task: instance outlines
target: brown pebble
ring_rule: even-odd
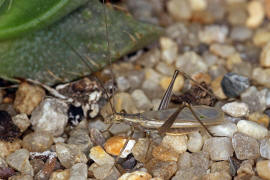
[[[106,142],[104,146],[104,148],[106,151],[108,153],[112,155],[117,156],[119,155],[121,151],[124,146],[127,139],[123,137],[119,136],[115,136],[110,138],[106,141]]]
[[[270,180],[270,160],[265,160],[257,162],[256,167],[257,172],[259,176],[260,177],[266,180]]]
[[[226,96],[223,91],[221,86],[221,82],[223,78],[223,76],[220,76],[218,77],[212,81],[211,86],[211,88],[214,94],[215,95],[221,99],[226,99]]]
[[[177,153],[173,151],[169,148],[165,147],[161,145],[154,147],[152,153],[153,157],[154,157],[159,160],[164,161],[177,161],[179,156],[178,153]]]
[[[29,83],[25,82],[21,84],[20,85],[16,93],[16,97],[14,103],[14,109],[20,113],[24,113],[28,115],[30,115],[36,106],[37,107],[44,97],[45,96],[45,92],[41,87],[34,85],[30,85]]]

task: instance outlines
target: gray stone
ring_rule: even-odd
[[[147,150],[149,149],[150,141],[149,139],[144,138],[140,138],[135,145],[132,150],[132,153],[136,160],[141,162],[145,162],[147,157],[147,152],[148,154]]]
[[[263,158],[270,159],[270,139],[268,138],[261,140],[260,145],[260,154]]]
[[[11,167],[15,169],[23,174],[31,175],[32,176],[34,175],[34,171],[29,161],[29,155],[30,155],[28,150],[24,149],[20,149],[16,151],[8,156],[6,159],[7,164]]]
[[[153,161],[152,164],[150,160],[149,164],[148,162],[147,168],[150,174],[151,174],[155,177],[158,177],[165,180],[169,180],[175,173],[177,170],[177,163],[172,161],[166,161],[168,162],[160,161]],[[151,165],[149,165],[150,163],[151,163]]]
[[[94,129],[96,129],[100,131],[104,131],[107,130],[110,125],[111,124],[106,124],[102,121],[99,119],[93,121],[89,121],[88,128],[89,130],[93,128]]]
[[[152,104],[151,102],[141,89],[137,89],[133,91],[131,95],[135,102],[137,108],[145,111],[150,110],[152,108]]]
[[[115,161],[113,157],[112,157],[107,153],[105,151],[101,146],[95,146],[91,148],[89,155],[90,159],[92,159],[96,164],[100,166],[105,164],[109,164],[113,165]]]
[[[113,165],[114,164],[108,164],[98,165],[95,163],[93,163],[89,168],[88,170],[92,172],[95,177],[95,178],[99,179],[108,180],[115,180],[119,178],[121,174],[119,172]]]
[[[227,58],[235,53],[235,51],[234,47],[229,45],[223,44],[211,44],[210,48],[210,52],[212,52],[214,54],[223,58]]]
[[[88,169],[86,164],[82,163],[78,163],[74,165],[73,165],[70,170],[70,175],[69,180],[87,180],[88,173]]]
[[[32,113],[31,119],[30,120],[33,127],[35,131],[45,131],[55,136],[59,136],[60,135],[64,132],[64,128],[67,123],[68,119],[67,113],[68,107],[66,103],[62,101],[57,99],[48,98],[44,100],[39,105]]]
[[[221,109],[227,114],[234,117],[244,117],[248,115],[249,113],[249,108],[247,104],[246,103],[238,102],[234,101],[236,102],[231,102],[224,105],[223,105]]]
[[[127,91],[130,87],[130,83],[126,77],[122,76],[118,77],[116,79],[117,86],[120,91]]]
[[[232,40],[237,41],[243,42],[251,38],[252,34],[253,34],[252,30],[244,26],[233,26],[231,31],[230,36]]]
[[[259,91],[255,86],[250,86],[246,91],[241,94],[241,100],[246,103],[249,107],[250,112],[258,112],[256,111],[263,112],[266,108],[266,99],[267,89],[263,89]]]
[[[130,125],[126,123],[122,122],[121,123],[117,123],[113,124],[109,130],[113,135],[114,135],[127,132],[131,129]]]
[[[88,154],[90,149],[93,145],[93,144],[90,139],[88,130],[86,129],[76,128],[78,129],[75,129],[69,133],[70,136],[67,142],[68,144],[72,144],[77,145],[78,148],[83,152],[87,154]]]
[[[246,90],[249,86],[250,85],[249,80],[247,77],[241,76],[237,74],[233,73],[228,73],[226,74],[225,74],[221,82],[221,85],[224,93],[227,97],[234,98],[239,97],[242,92]]]
[[[24,132],[30,125],[31,124],[29,119],[27,115],[25,114],[19,114],[17,115],[12,117],[12,120],[15,125],[20,128],[21,132]]]
[[[79,163],[85,163],[87,162],[87,158],[84,153],[80,150],[80,148],[73,144],[57,143],[56,146],[56,150],[57,156],[60,161],[60,162],[64,167],[69,168],[73,166],[74,164]]]
[[[216,160],[214,161],[223,160],[228,160],[233,154],[233,149],[231,139],[227,137],[214,137],[206,140],[205,141],[203,149],[203,151],[208,152],[211,158],[211,160]]]
[[[172,180],[181,180],[196,179],[200,179],[203,175],[207,174],[207,171],[201,168],[197,167],[189,167],[191,168],[183,169],[179,169],[176,173],[174,177],[172,177]]]
[[[245,135],[241,133],[235,133],[232,139],[232,144],[235,151],[236,157],[240,160],[250,159],[254,159],[258,158],[260,154],[259,153],[259,144],[256,139],[249,136]]]
[[[227,35],[228,35],[228,31],[229,31],[227,26],[210,25],[205,27],[204,30],[199,32],[199,38],[201,42],[208,44],[215,42],[224,43]]]
[[[45,151],[49,149],[53,143],[53,139],[52,135],[46,132],[35,132],[27,135],[23,138],[23,143],[22,143],[24,148],[31,152],[41,152]]]

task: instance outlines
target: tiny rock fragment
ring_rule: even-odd
[[[50,177],[50,180],[67,180],[70,176],[70,169],[67,169],[63,170],[58,170],[53,172]]]
[[[216,161],[221,160],[228,160],[233,154],[233,149],[231,141],[231,139],[227,137],[212,137],[214,138],[207,139],[204,144],[203,151],[208,152],[210,155],[211,159]]]
[[[232,144],[235,151],[236,157],[240,160],[251,159],[255,159],[259,157],[259,144],[255,138],[251,137],[241,133],[235,133],[232,139]]]
[[[270,160],[270,139],[268,138],[264,138],[266,139],[261,140],[260,145],[260,154],[262,157]]]
[[[137,108],[139,109],[146,110],[150,110],[152,107],[151,101],[149,99],[141,89],[137,89],[133,91],[131,95],[135,102]]]
[[[171,0],[167,2],[167,7],[169,12],[174,19],[178,21],[185,20],[189,19],[190,18],[192,14],[191,9],[191,7],[188,0],[180,0],[182,1],[175,0]]]
[[[249,16],[246,22],[246,26],[250,28],[255,28],[259,26],[263,21],[265,14],[263,5],[261,1],[254,0],[249,2],[247,8],[249,15]]]
[[[260,177],[266,180],[270,180],[270,160],[262,160],[264,161],[260,161],[256,163],[256,169],[259,176]]]
[[[270,43],[269,43],[264,46],[260,56],[260,65],[263,67],[269,68],[270,66]]]
[[[45,92],[41,87],[34,85],[32,85],[26,82],[22,83],[21,83],[16,93],[16,97],[14,103],[14,109],[20,113],[24,113],[28,115],[30,115],[33,110],[37,107],[44,97],[45,96]]]
[[[174,92],[178,92],[183,88],[184,84],[184,79],[182,75],[178,75],[176,79],[174,84],[173,89],[172,91]],[[160,84],[163,90],[167,90],[168,87],[171,81],[172,77],[168,77],[167,76],[163,77],[160,81]]]
[[[128,154],[132,152],[131,151],[135,143],[135,140],[129,140],[129,141],[126,145],[127,138],[126,138],[119,136],[115,136],[110,138],[105,142],[104,148],[106,151],[108,153],[115,156],[118,156],[120,153],[125,144],[126,144],[125,148],[120,156],[123,158],[127,157]]]
[[[203,145],[203,139],[200,133],[198,132],[194,132],[189,134],[188,133],[188,138],[187,147],[190,152],[196,152],[200,151]]]
[[[11,141],[13,142],[0,141],[0,157],[4,158],[5,157],[12,153],[21,148],[22,141],[18,139],[19,140]]]
[[[49,149],[53,143],[53,138],[51,134],[44,132],[34,132],[27,135],[23,138],[23,143],[22,143],[24,148],[31,152],[41,152],[45,151]]]
[[[29,151],[28,151],[25,149],[20,149],[16,151],[8,156],[6,160],[9,166],[24,174],[27,174],[33,176],[34,174],[33,168],[32,167],[29,161]]]
[[[221,82],[223,78],[223,76],[220,76],[218,77],[211,82],[211,88],[215,96],[219,97],[221,99],[225,99],[226,97],[226,96],[223,91],[221,84]]]
[[[235,132],[237,132],[237,127],[234,123],[230,122],[225,122],[225,123],[218,125],[214,126],[210,126],[209,129],[212,134],[216,136],[221,136],[232,137]]]
[[[172,148],[161,146],[163,145],[159,145],[159,146],[154,147],[152,153],[153,157],[154,157],[159,160],[164,161],[177,161],[179,156],[179,154],[171,149]]]
[[[70,144],[60,143],[56,143],[56,150],[57,156],[60,161],[60,162],[64,167],[69,168],[73,165],[77,163],[86,163],[87,161],[87,159],[85,155],[76,145]]]
[[[177,56],[178,51],[178,47],[177,43],[172,40],[169,38],[165,37],[161,37],[160,40],[161,52],[161,56],[162,60],[166,62],[168,64],[172,64],[175,60]]]
[[[123,174],[121,177],[120,176],[118,180],[150,180],[152,177],[149,173],[141,171],[135,171],[131,173],[127,173]]]
[[[254,68],[252,74],[252,79],[259,84],[267,87],[270,88],[270,83],[269,79],[270,75],[270,68],[262,69],[264,68],[256,67],[258,68]]]
[[[44,99],[41,103],[33,112],[30,120],[33,127],[35,131],[45,131],[55,136],[59,136],[60,135],[64,132],[64,128],[68,121],[68,118],[67,113],[68,107],[66,103],[60,100],[51,98]]]
[[[92,160],[96,163],[101,166],[101,165],[108,164],[114,164],[114,158],[110,156],[110,155],[105,152],[101,146],[95,146],[91,148],[89,156]]]
[[[19,114],[17,115],[12,117],[12,120],[15,125],[19,128],[20,128],[21,132],[24,132],[30,125],[31,124],[29,119],[26,114]]]
[[[244,117],[248,115],[249,113],[249,109],[247,104],[246,103],[238,102],[230,102],[232,103],[228,103],[222,106],[222,110],[227,114],[234,117]]]
[[[239,75],[235,73],[229,73],[225,74],[221,82],[221,84],[223,91],[227,97],[234,98],[238,97],[244,91],[249,87],[250,83],[249,84],[249,79],[246,77]]]
[[[70,175],[69,180],[86,180],[87,178],[88,168],[87,170],[87,165],[83,163],[78,163],[74,165],[70,168]]]
[[[87,129],[77,128],[75,129],[69,133],[70,136],[67,142],[68,144],[72,144],[77,145],[77,146],[82,152],[87,153],[88,153],[90,149],[93,145],[93,144],[89,136],[89,131]]]
[[[238,132],[240,132],[256,139],[262,139],[268,135],[269,134],[267,128],[262,125],[259,124],[255,122],[244,120],[242,120],[237,123]]]
[[[161,145],[170,149],[175,152],[180,154],[186,151],[187,149],[187,141],[188,139],[186,135],[166,135],[163,139]]]
[[[165,180],[169,180],[175,173],[177,170],[177,166],[176,162],[171,161],[165,162],[154,159],[151,159],[146,165],[147,171],[148,169],[149,173],[153,174],[154,177],[158,177]]]

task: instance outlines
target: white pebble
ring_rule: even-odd
[[[242,132],[242,133],[252,137],[256,139],[261,139],[267,136],[268,134],[268,129],[263,126],[255,122],[250,121],[246,120],[242,120],[237,123],[238,131],[238,132]]]
[[[215,136],[219,136],[232,137],[235,132],[237,131],[237,127],[234,123],[230,122],[225,122],[225,123],[218,125],[209,127],[210,132],[214,134]]]
[[[203,139],[201,135],[198,131],[191,133],[188,135],[189,139],[188,142],[187,147],[190,152],[199,152],[201,149],[203,145]]]
[[[227,114],[234,117],[244,117],[248,115],[249,113],[249,109],[247,104],[246,103],[236,102],[230,102],[232,103],[228,103],[222,106],[222,110]]]
[[[142,90],[138,89],[137,89],[133,91],[131,95],[131,96],[134,100],[137,108],[144,110],[150,110],[152,108],[152,104],[151,102]]]
[[[122,158],[126,158],[131,152],[136,142],[135,140],[129,140],[129,141],[126,146],[124,150],[122,152],[120,156]]]
[[[167,147],[180,154],[181,153],[185,152],[187,149],[187,136],[185,135],[166,135],[163,139],[161,144],[165,147]]]

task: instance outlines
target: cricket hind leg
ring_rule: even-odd
[[[166,91],[163,96],[159,106],[158,109],[158,110],[162,110],[167,109],[172,95],[173,86],[177,77],[177,76],[179,73],[179,71],[177,70],[175,70],[174,74],[170,83]]]

